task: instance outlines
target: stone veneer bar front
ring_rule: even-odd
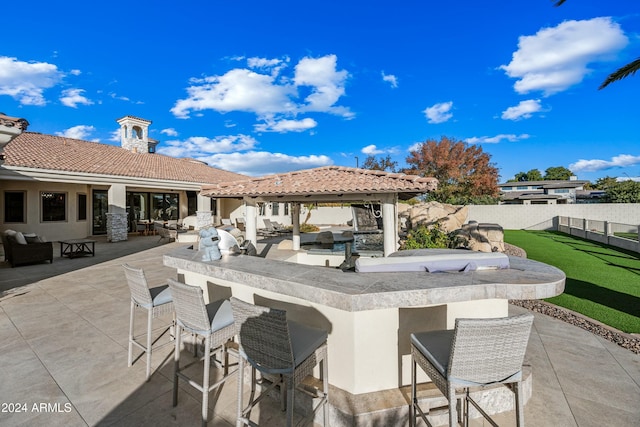
[[[376,412],[376,407],[400,410],[405,416],[408,403],[397,390],[410,384],[410,354],[409,337],[412,332],[453,328],[457,317],[483,318],[508,316],[508,299],[540,299],[559,295],[564,291],[565,274],[557,268],[528,259],[510,257],[510,269],[485,270],[462,273],[403,272],[399,273],[364,273],[344,272],[340,269],[234,254],[224,256],[219,261],[203,262],[197,250],[183,247],[164,255],[164,265],[178,269],[178,274],[186,283],[203,287],[205,299],[214,300],[233,296],[251,303],[285,309],[289,318],[329,331],[329,381],[332,387],[332,406],[352,421],[338,422],[334,425],[357,425],[359,416]],[[424,375],[419,380],[428,381]],[[530,374],[528,389],[530,394]]]

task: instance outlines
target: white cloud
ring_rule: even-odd
[[[531,118],[533,113],[540,112],[542,109],[540,99],[530,100],[521,101],[517,106],[510,107],[503,111],[501,118],[504,120],[511,120],[515,121],[524,118],[526,119]]]
[[[600,17],[581,21],[572,20],[564,22],[555,27],[541,29],[535,35],[519,37],[518,50],[514,52],[510,64],[498,67],[505,71],[508,76],[518,79],[513,88],[519,93],[527,93],[533,91],[542,91],[546,96],[566,90],[571,86],[581,82],[590,71],[586,66],[590,63],[613,59],[616,54],[628,44],[628,40],[618,24],[612,21],[610,17]]]
[[[87,105],[92,105],[94,102],[82,95],[85,91],[82,89],[67,89],[62,91],[62,95],[60,98],[61,103],[67,107],[76,108],[78,104]]]
[[[213,154],[240,151],[244,151],[252,149],[257,145],[257,141],[253,137],[241,134],[237,135],[219,136],[214,138],[198,137],[191,137],[183,141],[178,140],[168,141],[164,143],[165,146],[158,148],[157,152],[174,157],[190,157],[199,159]]]
[[[56,132],[56,135],[68,138],[86,140],[91,133],[95,131],[95,129],[93,126],[85,125],[79,125],[67,129],[62,132]],[[96,138],[92,141],[98,141]]]
[[[320,58],[312,58],[308,57],[304,58],[296,65],[295,70],[294,82],[298,87],[303,86],[307,86],[311,87],[311,93],[305,99],[306,105],[300,108],[304,111],[329,112],[349,118],[354,115],[346,108],[333,106],[344,93],[346,81],[349,75],[346,70],[336,71],[337,55],[327,55]]]
[[[234,69],[221,76],[216,76],[192,80],[192,85],[187,90],[189,98],[177,101],[171,111],[177,118],[188,118],[191,111],[200,111],[210,109],[220,112],[241,111],[254,113],[258,115],[266,115],[280,113],[292,113],[296,108],[295,104],[289,98],[296,93],[294,86],[283,84],[279,86],[273,76],[258,73],[245,69]]]
[[[292,156],[285,154],[260,151],[250,151],[243,153],[234,153],[216,154],[204,157],[197,157],[198,160],[205,161],[211,166],[224,165],[224,169],[251,176],[259,176],[279,173],[283,173],[295,170],[305,169],[326,166],[333,164],[332,160],[328,156],[322,155],[296,156]]]
[[[119,128],[116,130],[111,132],[108,140],[110,141],[117,142],[121,142],[121,129]]]
[[[162,130],[161,129],[160,133],[172,137],[178,136],[178,132],[173,128],[167,128]]]
[[[56,65],[42,62],[28,62],[20,61],[13,57],[0,56],[0,95],[7,95],[12,97],[23,105],[32,105],[41,106],[47,104],[44,95],[44,91],[58,84],[64,76],[64,73],[60,72]]]
[[[284,60],[282,59],[271,59],[255,57],[247,58],[247,65],[251,68],[270,71],[271,76],[276,76],[280,74],[281,70],[287,66],[290,59],[287,56]]]
[[[362,148],[361,151],[362,153],[370,156],[374,156],[376,155],[385,153],[385,151],[380,149],[378,149],[376,145],[371,144]]]
[[[432,106],[427,108],[423,111],[429,123],[435,124],[442,123],[447,121],[453,117],[453,115],[450,111],[453,105],[453,101],[448,101],[450,102],[437,103]]]
[[[114,99],[125,101],[130,101],[130,98],[129,98],[125,96],[120,96],[115,93],[110,93],[109,96]]]
[[[317,122],[310,118],[305,118],[301,120],[287,120],[285,119],[277,121],[278,120],[267,119],[265,123],[257,124],[254,127],[257,132],[277,132],[281,133],[290,132],[302,132],[306,130],[311,129],[317,126]]]
[[[393,88],[397,88],[398,86],[398,81],[396,76],[391,74],[387,75],[386,75],[383,70],[382,75],[383,82],[384,81],[390,83],[391,87]]]
[[[69,73],[75,76],[81,75],[81,70],[76,69],[72,69]]]
[[[293,77],[280,75],[284,62],[280,60],[271,60],[260,58],[249,58],[248,63],[258,68],[258,71],[239,68],[233,69],[220,76],[210,76],[200,79],[191,79],[191,86],[187,87],[188,97],[177,101],[171,111],[177,118],[189,118],[191,113],[206,110],[212,110],[224,113],[232,111],[253,112],[261,121],[276,116],[292,116],[301,112],[323,112],[341,116],[345,118],[352,118],[353,114],[345,107],[335,105],[341,96],[345,94],[345,85],[348,74],[345,70],[336,71],[337,56],[329,55],[320,58],[304,58],[296,65]],[[273,67],[270,75],[258,72],[265,68]],[[301,100],[300,90],[305,91],[309,94]]]
[[[514,142],[521,140],[530,138],[530,134],[522,134],[518,135],[512,134],[501,134],[491,137],[486,136],[478,137],[473,137],[465,139],[465,142],[472,144],[488,143],[490,144],[499,143],[503,141]]]
[[[617,156],[612,157],[611,160],[602,160],[598,159],[586,160],[582,159],[574,163],[569,165],[569,169],[575,172],[591,172],[615,168],[622,167],[636,166],[640,164],[640,156],[635,156],[627,154],[622,154]]]

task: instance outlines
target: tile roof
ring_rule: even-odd
[[[405,198],[435,190],[437,186],[438,179],[362,169],[332,166],[318,168],[228,182],[220,182],[213,185],[203,186],[202,194],[217,197],[303,196],[379,193],[398,193]]]
[[[117,146],[63,137],[30,132],[24,132],[7,145],[4,151],[6,158],[4,166],[22,167],[49,170],[108,175],[209,184],[218,182],[245,179],[245,175],[238,174],[209,166],[197,160],[175,158],[155,153],[134,153]]]
[[[19,118],[13,117],[8,116],[3,113],[0,113],[0,126],[15,127],[25,132],[29,124],[27,120],[23,118]]]

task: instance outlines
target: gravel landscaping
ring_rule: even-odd
[[[529,310],[547,315],[579,327],[593,333],[637,354],[640,354],[640,337],[618,331],[601,323],[572,311],[540,300],[509,300],[511,304],[525,308]]]

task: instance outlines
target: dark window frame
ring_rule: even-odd
[[[6,223],[25,224],[27,221],[27,192],[23,190],[4,190],[3,222]],[[7,199],[7,195],[13,195],[22,194],[21,220],[15,220],[11,216],[9,209],[13,207],[13,203],[10,203]]]
[[[48,191],[40,191],[40,216],[41,222],[66,222],[68,217],[67,209],[68,209],[68,192]],[[45,212],[46,208],[52,211],[50,212]]]

